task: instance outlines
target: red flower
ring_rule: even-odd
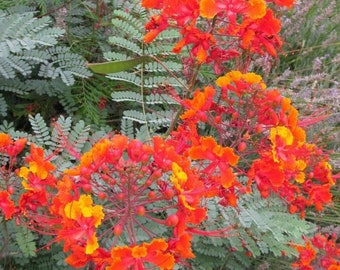
[[[24,148],[27,142],[27,139],[25,138],[21,138],[15,141],[12,140],[10,135],[4,133],[0,133],[0,152],[1,152],[5,153],[11,157],[14,157],[18,155]]]
[[[54,178],[50,173],[55,169],[54,165],[50,162],[44,157],[44,151],[41,147],[36,147],[31,143],[30,155],[26,157],[25,161],[29,163],[29,167],[21,167],[19,173],[18,173],[20,177],[24,178],[24,181],[22,183],[25,189],[32,190],[45,190],[46,185],[54,186],[56,180]]]
[[[195,255],[192,253],[191,244],[192,235],[188,234],[189,233],[185,233],[183,234],[177,238],[173,238],[169,240],[169,246],[172,251],[178,256],[181,258],[189,259],[191,258],[195,258]]]
[[[293,0],[265,0],[268,2],[274,2],[276,5],[283,6],[290,8],[293,6],[295,1]]]
[[[15,212],[15,206],[14,202],[10,199],[10,193],[9,195],[8,191],[0,191],[0,208],[5,216],[6,221],[7,220],[11,219],[13,215]]]
[[[335,233],[331,235],[324,235],[318,234],[311,238],[304,238],[305,242],[305,246],[299,245],[292,245],[299,253],[299,260],[291,265],[301,270],[308,269],[321,269],[336,270],[340,268],[340,249],[339,245],[336,241],[337,237]],[[312,262],[314,266],[310,266]],[[313,259],[317,258],[317,260]]]
[[[175,45],[173,49],[173,52],[178,53],[180,53],[183,47],[192,44],[191,53],[198,61],[200,63],[206,62],[208,55],[208,50],[213,46],[211,45],[215,44],[215,40],[213,36],[209,33],[203,32],[198,28],[194,27],[196,26],[189,25],[188,26],[184,26],[181,32],[183,36],[183,38],[176,44]]]
[[[293,266],[301,266],[299,267],[309,266],[312,261],[316,258],[316,250],[312,248],[311,243],[307,241],[305,246],[295,245],[293,245],[295,249],[299,252],[299,264],[297,265],[294,264]],[[302,269],[301,267],[300,269]]]
[[[141,5],[147,8],[161,9],[161,14],[157,15],[151,17],[150,21],[146,25],[146,30],[152,30],[145,35],[144,40],[147,43],[151,42],[158,34],[164,30],[169,26],[168,21],[175,22],[176,26],[183,27],[195,21],[199,14],[199,6],[197,0],[165,0],[161,1],[147,0],[143,0]]]
[[[245,19],[241,24],[241,25],[232,30],[231,33],[237,35],[241,38],[241,45],[243,49],[262,54],[266,51],[273,56],[277,56],[276,48],[281,48],[282,42],[278,34],[281,28],[281,24],[279,20],[275,18],[271,10],[267,10],[267,12],[265,16],[259,19],[254,20],[250,19]]]
[[[199,120],[205,122],[207,121],[207,113],[209,110],[212,104],[214,95],[215,95],[215,90],[213,87],[209,86],[205,87],[203,92],[202,92],[198,90],[193,94],[193,98],[190,100],[184,100],[183,105],[187,108],[185,112],[181,115],[181,119],[186,120],[188,119],[196,121]]]
[[[165,1],[159,0],[142,0],[142,3],[141,3],[143,7],[148,8],[159,9],[163,6],[163,2]]]
[[[47,196],[47,194],[45,190],[29,190],[21,195],[19,201],[19,206],[22,212],[25,213],[28,211],[33,211],[36,215],[37,209],[38,207],[42,207],[46,206],[48,201]],[[34,215],[33,213],[32,218]]]
[[[194,21],[198,18],[199,14],[199,5],[197,0],[164,0],[164,5],[163,14],[176,21],[177,22],[177,26],[184,26],[190,24],[190,22]]]
[[[3,147],[10,145],[12,142],[10,135],[4,133],[0,133],[0,150]]]
[[[330,191],[330,185],[328,184],[326,184],[321,186],[319,185],[313,185],[309,192],[309,196],[311,201],[315,206],[316,210],[320,211],[323,210],[323,205],[332,202],[332,195]]]
[[[173,268],[175,261],[174,257],[171,253],[167,251],[168,247],[167,242],[163,239],[153,239],[151,243],[144,243],[140,245],[116,247],[112,248],[111,252],[111,256],[110,265],[105,269],[110,270],[123,270],[132,268],[141,270],[146,268],[144,267],[144,263],[148,263],[152,264],[156,266],[160,269],[168,270]]]
[[[149,22],[145,25],[145,29],[150,31],[144,36],[144,41],[145,43],[149,43],[153,41],[158,35],[168,27],[168,21],[166,17],[162,15],[156,15],[152,16]]]
[[[254,179],[262,196],[263,197],[267,197],[270,195],[270,191],[278,191],[279,188],[281,188],[285,181],[285,176],[283,171],[278,164],[271,160],[263,159],[259,159],[254,161],[252,166],[248,173],[249,179]]]

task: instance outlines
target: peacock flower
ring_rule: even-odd
[[[194,160],[203,159],[207,159],[216,162],[221,161],[226,162],[230,165],[236,165],[238,162],[239,158],[234,152],[232,148],[227,147],[223,147],[217,144],[217,143],[213,137],[208,136],[206,137],[202,137],[200,140],[200,145],[194,146],[192,146],[189,150],[189,156]]]
[[[276,5],[290,8],[293,7],[295,0],[265,0],[268,2],[274,2]]]
[[[283,151],[285,147],[285,146],[289,146],[293,144],[294,138],[292,132],[287,128],[283,126],[277,126],[279,127],[271,128],[270,131],[269,139],[272,143],[272,149],[273,159],[276,163],[280,161],[280,159],[285,160],[286,160],[286,156],[285,156]]]
[[[10,194],[7,192],[9,191],[0,191],[0,208],[5,216],[5,220],[10,220],[15,212],[15,206],[14,202],[10,199]]]
[[[182,192],[183,190],[182,186],[185,184],[188,178],[187,175],[182,169],[176,162],[173,162],[172,164],[172,168],[173,174],[171,178],[172,181],[175,187],[178,191]]]
[[[163,5],[163,1],[159,0],[142,0],[142,3],[141,3],[143,7],[147,8],[160,9]]]
[[[27,180],[29,176],[29,173],[36,175],[39,179],[44,180],[48,177],[51,171],[55,170],[55,166],[50,162],[44,158],[44,151],[41,147],[36,147],[32,144],[31,143],[30,154],[25,160],[29,162],[29,167],[21,167],[19,171],[19,176]]]
[[[173,173],[170,177],[170,179],[174,185],[174,186],[178,193],[178,197],[179,201],[186,209],[190,210],[194,210],[196,208],[194,207],[193,207],[189,204],[188,199],[192,201],[193,203],[195,195],[192,195],[193,188],[191,186],[187,186],[186,184],[188,179],[188,176],[179,165],[175,162],[173,162],[172,165],[172,169]],[[197,193],[196,196],[197,198]]]
[[[248,6],[245,12],[247,17],[248,16],[252,19],[259,19],[265,16],[266,12],[266,2],[263,0],[249,0],[248,2]]]
[[[114,247],[111,251],[111,259],[108,267],[106,267],[106,270],[123,270],[132,268],[135,269],[145,269],[144,263],[152,264],[158,267],[158,269],[164,270],[173,269],[175,262],[174,256],[171,252],[167,251],[168,247],[168,243],[163,239],[154,239],[149,243],[142,243],[141,245]]]
[[[92,199],[90,195],[81,195],[79,200],[74,200],[66,204],[64,208],[64,222],[63,224],[64,228],[60,230],[59,235],[59,239],[63,239],[67,248],[71,247],[79,241],[86,240],[85,254],[93,254],[99,247],[98,241],[96,235],[94,228],[97,228],[101,223],[104,217],[103,207],[99,205],[93,205]]]
[[[336,184],[335,183],[335,181],[332,176],[332,166],[327,161],[323,160],[322,161],[321,161],[315,166],[313,172],[314,178],[319,180],[320,182],[324,183],[328,183],[332,185]]]
[[[263,81],[261,76],[254,73],[242,73],[239,71],[235,70],[227,73],[223,76],[219,77],[216,81],[217,86],[221,87],[229,87],[228,90],[229,89],[237,94],[242,94],[250,91],[250,89],[249,85],[255,85],[259,86],[262,90],[266,89],[266,85]],[[241,84],[241,82],[245,83],[249,86],[247,87],[243,86],[242,88]],[[233,85],[231,84],[236,84],[237,87],[230,87],[229,86]]]
[[[310,242],[307,242],[305,246],[299,245],[293,245],[293,246],[299,253],[300,265],[292,265],[295,266],[306,267],[310,266],[310,264],[316,257],[316,250],[312,247]],[[303,269],[302,267],[301,269]]]
[[[101,224],[102,219],[104,218],[103,207],[99,205],[92,206],[93,203],[92,198],[90,195],[81,195],[78,201],[73,201],[66,204],[64,211],[67,218],[75,220],[79,220],[81,217],[88,218],[92,217],[93,219],[93,224],[96,228],[97,227]]]
[[[201,0],[200,3],[200,15],[201,17],[210,19],[214,17],[217,13],[221,11],[223,9],[221,9],[216,5],[216,1],[214,0]]]
[[[0,133],[0,148],[10,145],[12,142],[10,135],[4,133]]]
[[[192,100],[188,100],[184,101],[184,106],[186,107],[186,111],[181,115],[181,119],[185,120],[188,119],[199,119],[206,122],[207,118],[206,113],[210,108],[212,104],[214,95],[215,95],[215,90],[213,87],[209,86],[205,87],[203,92],[202,92],[198,90],[194,93],[193,98]]]

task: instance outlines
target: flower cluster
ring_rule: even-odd
[[[13,140],[8,134],[0,133],[0,158],[4,159],[6,162],[0,163],[0,200],[0,209],[5,217],[5,221],[11,219],[18,210],[14,201],[10,198],[15,192],[17,187],[16,186],[15,178],[13,177],[13,173],[17,160],[18,155],[21,153],[26,145],[27,139],[24,138],[16,140]]]
[[[153,41],[163,30],[170,28],[179,29],[182,38],[174,45],[173,50],[176,53],[180,53],[183,47],[190,45],[191,57],[195,59],[199,64],[212,62],[214,65],[215,72],[219,73],[222,68],[222,63],[240,55],[244,51],[261,54],[267,53],[273,56],[277,56],[277,49],[280,49],[282,42],[278,34],[281,28],[280,21],[275,17],[273,12],[268,6],[268,2],[273,2],[278,6],[292,7],[294,0],[278,1],[252,0],[231,1],[213,0],[196,0],[174,1],[164,0],[160,1],[150,0],[142,0],[142,6],[146,8],[159,10],[158,14],[152,16],[150,20],[146,25],[147,33],[143,39],[147,43]]]
[[[311,238],[305,238],[305,245],[292,245],[298,251],[299,255],[299,260],[291,265],[294,269],[305,270],[322,269],[335,270],[340,268],[340,245],[336,242],[337,234],[327,235],[318,234]]]
[[[254,182],[263,197],[268,197],[271,192],[275,192],[287,202],[291,213],[299,212],[303,217],[306,206],[314,205],[318,211],[322,210],[324,205],[330,203],[332,198],[330,191],[335,182],[332,176],[331,169],[327,156],[316,145],[307,143],[305,131],[298,124],[298,112],[291,104],[289,99],[281,96],[277,89],[268,90],[260,75],[252,73],[242,73],[238,71],[232,71],[216,79],[216,85],[221,88],[217,90],[210,86],[205,88],[203,92],[197,90],[194,94],[192,100],[186,100],[182,102],[186,110],[181,116],[183,124],[176,138],[191,144],[189,155],[194,161],[199,156],[206,161],[211,159],[215,148],[214,143],[210,142],[213,138],[201,138],[198,134],[198,124],[202,122],[216,130],[215,134],[219,135],[220,144],[229,146],[233,148],[237,147],[240,158],[246,160],[249,153],[254,156],[252,163],[244,164],[237,168],[239,174],[247,175],[249,182]],[[237,160],[229,155],[229,159],[222,160],[223,168],[219,167],[222,174],[216,178],[229,182],[229,186],[237,186],[234,174],[228,169],[228,160],[234,160],[229,166],[237,165]],[[196,153],[197,149],[207,149],[200,154]],[[213,170],[207,170],[203,172],[211,175]],[[215,169],[211,163],[207,169]]]
[[[231,149],[221,147],[211,138],[205,138],[201,146],[191,147],[189,157],[177,152],[172,140],[164,140],[160,137],[154,137],[151,145],[142,143],[136,140],[130,140],[122,135],[116,135],[111,138],[105,138],[96,143],[91,150],[83,155],[78,166],[65,171],[66,177],[59,186],[64,190],[67,185],[71,191],[72,183],[76,182],[78,187],[84,191],[92,194],[101,200],[105,217],[101,224],[107,230],[97,236],[103,241],[113,237],[111,249],[94,253],[99,246],[95,237],[82,253],[83,258],[87,253],[99,265],[107,265],[109,269],[124,269],[129,266],[140,267],[144,262],[153,264],[163,269],[171,269],[175,262],[194,257],[191,248],[191,241],[193,234],[206,235],[225,236],[229,228],[225,228],[215,231],[201,231],[201,226],[207,217],[203,199],[215,196],[224,197],[225,195],[221,190],[227,190],[234,184],[229,181],[222,181],[215,173],[211,173],[211,178],[206,177],[207,170],[214,171],[217,166],[228,170],[221,172],[225,176],[232,175],[232,171],[225,162],[236,165],[238,158]],[[93,236],[93,231],[81,231],[78,227],[83,217],[81,211],[85,206],[73,201],[64,206],[64,213],[55,206],[55,212],[61,212],[63,216],[72,221],[65,234],[59,234],[59,240],[64,239],[65,243],[69,246],[84,235]],[[192,165],[192,160],[203,159],[210,150],[212,162],[210,168],[206,168],[202,171],[194,169]],[[159,227],[164,226],[164,231],[171,230],[173,235],[157,239],[157,233],[149,229],[152,223]],[[68,200],[65,192],[60,192],[54,201],[54,205],[58,205]],[[150,239],[149,243],[138,243],[137,231]],[[79,260],[75,260],[74,256],[67,261],[74,266],[79,266]],[[101,210],[96,209],[97,215],[102,216]],[[117,254],[125,254],[123,258],[117,258]],[[122,241],[126,243],[124,246],[116,245]],[[83,226],[92,229],[97,226],[89,226]],[[109,258],[102,254],[112,254]],[[67,213],[71,210],[78,214]],[[68,237],[68,233],[75,236]]]

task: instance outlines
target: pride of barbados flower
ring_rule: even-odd
[[[140,245],[114,247],[111,252],[111,257],[109,260],[109,265],[111,266],[106,267],[106,270],[123,270],[131,268],[136,269],[144,269],[144,262],[149,263],[157,267],[161,270],[173,269],[175,263],[175,259],[173,254],[168,251],[168,243],[163,239],[154,239],[149,243],[144,243]]]
[[[282,6],[291,7],[294,1],[292,0],[282,1],[248,0],[233,1],[211,0],[196,0],[174,1],[164,0],[160,1],[148,0],[142,0],[142,6],[146,8],[159,10],[158,14],[153,15],[145,27],[147,32],[143,40],[147,43],[152,42],[160,33],[168,28],[173,28],[178,30],[182,37],[174,46],[173,51],[179,54],[184,46],[190,46],[191,57],[195,59],[199,64],[213,62],[217,63],[221,61],[223,55],[229,55],[224,61],[237,56],[236,51],[243,50],[253,53],[263,54],[268,53],[273,56],[277,57],[277,49],[281,48],[282,42],[278,34],[281,28],[280,22],[274,15],[273,11],[267,6],[267,2],[273,2],[278,5]],[[214,53],[219,50],[220,54]],[[214,23],[210,24],[213,19]]]
[[[70,202],[65,205],[64,212],[65,216],[64,217],[63,225],[64,229],[60,230],[59,237],[65,241],[65,246],[74,244],[74,240],[79,241],[86,241],[85,254],[92,254],[99,246],[97,240],[96,233],[94,229],[98,227],[101,223],[104,217],[103,208],[101,205],[97,205],[93,206],[93,202],[90,195],[81,195],[79,200]]]

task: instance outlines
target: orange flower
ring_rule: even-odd
[[[198,47],[198,48],[196,57],[198,61],[199,64],[200,62],[200,64],[205,62],[208,56],[207,51],[201,46]]]
[[[75,268],[80,268],[85,266],[87,262],[91,259],[87,256],[85,252],[85,248],[80,246],[74,245],[72,248],[72,252],[65,260],[65,262]]]
[[[102,219],[104,218],[103,207],[99,205],[92,206],[93,202],[91,196],[89,195],[81,195],[78,201],[73,201],[69,203],[66,204],[64,209],[66,217],[75,220],[81,219],[79,218],[83,217],[87,218],[92,217],[93,219],[93,224],[96,228],[97,227],[101,224]]]
[[[282,42],[278,34],[279,34],[281,28],[281,24],[279,20],[274,17],[273,11],[267,8],[265,16],[257,19],[245,18],[241,24],[234,27],[231,32],[235,35],[239,36],[241,38],[240,46],[244,49],[254,53],[264,54],[266,50],[271,56],[277,56],[276,48],[281,48]]]
[[[143,258],[147,256],[147,251],[146,247],[142,246],[136,246],[132,248],[132,257],[136,259],[141,258]]]
[[[21,138],[15,141],[12,140],[10,136],[10,135],[4,133],[0,133],[0,152],[1,152],[5,153],[11,157],[14,157],[18,155],[24,148],[26,144],[27,140],[26,138]]]
[[[183,190],[182,186],[185,184],[188,178],[187,175],[182,169],[176,162],[173,162],[172,165],[173,176],[171,178],[172,182],[173,182],[175,187],[178,191],[182,192]]]
[[[209,87],[205,87],[203,92],[202,92],[198,90],[194,93],[193,98],[192,100],[186,100],[184,104],[184,106],[188,109],[181,115],[181,119],[185,120],[188,119],[200,119],[204,121],[207,119],[206,112],[209,110],[213,100],[213,98],[215,94],[215,89],[211,86],[207,86]]]
[[[252,19],[259,19],[265,16],[266,12],[266,4],[264,0],[249,0],[248,2],[248,6],[246,10],[246,15],[250,17]]]
[[[316,258],[316,250],[311,247],[311,243],[307,241],[306,246],[297,245],[293,246],[299,253],[299,260],[300,258],[299,265],[302,266],[309,266],[312,261]]]
[[[194,23],[197,18],[199,15],[199,5],[198,0],[164,0],[164,4],[163,15],[168,17],[175,21],[176,21],[177,25],[181,27]]]
[[[336,184],[335,183],[335,181],[332,176],[332,167],[328,162],[324,161],[320,161],[314,168],[313,172],[314,176],[314,178],[318,179],[320,182],[324,183],[328,183],[332,185]]]
[[[111,258],[110,265],[105,270],[123,270],[132,268],[137,269],[144,269],[144,263],[150,263],[164,270],[173,269],[175,262],[174,256],[169,252],[167,251],[168,247],[167,242],[163,239],[153,239],[151,243],[144,243],[140,245],[136,245],[131,247],[126,246],[120,247],[116,247],[112,248],[111,253]]]
[[[312,203],[314,203],[315,207],[317,211],[322,211],[323,209],[323,205],[332,202],[332,195],[330,191],[330,185],[328,184],[324,184],[326,185],[318,186],[313,186],[309,192],[309,196]]]
[[[267,0],[267,2],[274,2],[276,5],[283,6],[290,8],[293,6],[295,1],[293,0]]]
[[[291,100],[288,98],[283,97],[282,102],[282,110],[281,115],[282,113],[282,120],[280,121],[284,121],[283,123],[287,125],[293,130],[297,127],[298,123],[298,114],[299,114],[296,108],[291,105]]]
[[[185,233],[180,236],[180,237],[176,239],[172,239],[171,242],[174,247],[173,249],[175,253],[176,254],[180,256],[182,258],[190,259],[191,258],[195,258],[195,256],[193,252],[192,254],[191,243],[192,235],[188,234],[189,233]]]
[[[4,147],[12,143],[11,137],[7,134],[3,133],[0,133],[0,147]]]
[[[285,160],[286,158],[283,151],[285,146],[289,146],[293,144],[294,138],[292,132],[287,128],[283,126],[278,126],[278,127],[270,129],[270,133],[269,138],[272,143],[272,147],[273,159],[275,162],[279,162],[280,160],[281,159]]]
[[[226,87],[227,89],[232,91],[239,95],[247,93],[251,93],[249,92],[254,90],[249,86],[255,85],[253,86],[259,86],[259,88],[263,90],[267,88],[263,81],[261,76],[254,73],[242,73],[239,71],[235,70],[227,73],[223,76],[219,77],[216,81],[216,84],[220,87]],[[231,85],[235,85],[235,87],[233,86]]]
[[[142,3],[141,3],[143,7],[148,8],[158,9],[162,7],[163,5],[163,1],[161,0],[142,0]]]
[[[195,210],[201,199],[205,195],[205,191],[203,186],[201,182],[199,182],[195,174],[190,174],[190,178],[176,162],[172,162],[172,169],[173,173],[170,177],[170,179],[174,185],[175,188],[178,193],[178,199],[181,204],[187,209],[191,211]]]
[[[224,87],[227,86],[233,82],[241,80],[243,74],[239,71],[235,70],[227,73],[223,76],[219,77],[216,81],[216,85],[220,87]]]
[[[191,54],[201,63],[200,61],[206,60],[207,53],[210,49],[215,43],[215,39],[212,34],[203,31],[195,26],[191,25],[187,25],[182,29],[181,33],[183,37],[182,39],[178,41],[178,42],[173,48],[173,52],[176,53],[180,53],[183,47],[187,45],[192,44],[193,45],[191,49]]]
[[[103,217],[104,219],[103,207],[99,205],[93,206],[93,202],[90,195],[81,195],[79,200],[74,200],[66,204],[64,208],[64,220],[63,224],[64,228],[60,230],[58,238],[65,241],[65,246],[68,247],[78,244],[78,241],[82,242],[84,238],[86,239],[85,254],[93,254],[97,250],[99,246],[94,228],[97,228],[101,224]]]
[[[73,180],[68,176],[64,175],[62,179],[57,182],[57,186],[58,192],[56,196],[54,197],[53,202],[50,208],[51,213],[52,213],[59,216],[64,216],[64,208],[67,203],[72,201],[73,199],[72,191],[73,191],[75,184]]]
[[[216,0],[200,0],[200,17],[211,19],[220,12],[225,11],[230,17],[236,14],[251,18],[252,19],[258,19],[263,17],[266,13],[266,4],[264,0],[259,0],[241,1],[233,3],[227,3],[226,1]],[[235,13],[232,15],[230,14]],[[229,11],[232,10],[232,12]]]
[[[234,166],[238,163],[239,157],[235,154],[233,149],[228,147],[223,147],[217,143],[213,137],[200,137],[200,144],[193,146],[189,148],[188,153],[189,157],[195,160],[201,160],[210,161],[210,163],[205,163],[204,167],[201,172],[208,176],[211,182],[218,186],[221,186],[226,189],[239,184],[235,175],[231,167],[229,166]]]
[[[201,17],[210,19],[214,17],[217,13],[221,11],[222,10],[217,7],[215,0],[201,0],[200,3],[200,15]]]
[[[153,41],[160,33],[168,27],[168,20],[165,16],[161,15],[153,15],[150,20],[145,26],[146,30],[148,30],[147,34],[144,37],[144,41],[145,43],[149,43]]]
[[[217,143],[213,137],[202,137],[200,140],[200,145],[194,146],[192,146],[189,150],[189,155],[193,160],[204,159],[215,161],[227,162],[229,164],[234,166],[238,163],[239,157],[235,154],[233,149],[228,147],[223,147],[217,144]]]
[[[10,199],[10,194],[6,191],[0,191],[0,208],[4,214],[5,215],[5,219],[7,220],[11,219],[13,215],[15,212],[15,206],[14,202]]]
[[[283,171],[280,167],[279,164],[275,163],[271,160],[263,159],[258,159],[253,162],[252,166],[248,172],[248,176],[250,180],[255,180],[255,181],[260,192],[262,197],[266,198],[270,195],[270,191],[274,190],[276,191],[281,188],[285,181],[285,175]]]
[[[44,159],[44,151],[41,147],[36,147],[32,144],[31,143],[30,154],[25,160],[29,162],[29,168],[23,167],[21,167],[19,172],[19,176],[27,180],[29,176],[29,173],[32,173],[38,177],[39,179],[44,180],[47,178],[51,171],[55,169],[54,165],[48,161]],[[22,183],[26,189],[30,188],[26,183]]]

